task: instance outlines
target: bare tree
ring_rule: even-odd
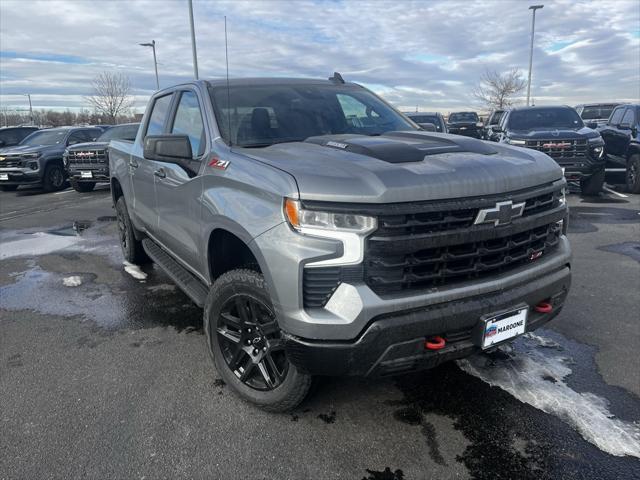
[[[503,109],[513,105],[515,101],[514,97],[526,87],[526,83],[524,79],[521,75],[519,69],[515,68],[503,74],[493,71],[486,70],[481,76],[479,84],[472,92],[473,96],[486,107],[490,109]]]
[[[98,113],[105,117],[111,124],[116,123],[117,118],[127,114],[133,103],[133,99],[131,95],[131,85],[128,77],[119,73],[103,72],[94,79],[93,84],[94,94],[85,98]]]

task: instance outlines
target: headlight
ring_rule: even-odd
[[[28,153],[30,154],[25,154],[21,156],[26,160],[32,160],[37,159],[41,156],[40,155],[39,153]]]
[[[305,210],[301,208],[300,202],[290,199],[285,199],[285,215],[290,225],[295,229],[299,231],[306,229],[319,229],[333,231],[341,231],[361,234],[365,234],[373,230],[376,225],[376,218],[361,215]]]
[[[566,186],[563,186],[560,193],[559,202],[560,205],[566,205]],[[564,175],[564,172],[563,173]]]
[[[508,137],[506,137],[505,140],[505,142],[509,144],[518,146],[522,146],[526,145],[526,141],[524,140],[512,139]]]
[[[364,251],[364,242],[366,235],[376,229],[377,223],[375,218],[356,214],[340,213],[307,210],[303,209],[300,202],[286,198],[284,204],[284,215],[291,228],[302,234],[342,241],[343,247],[342,256],[309,263],[308,266],[347,265],[356,265],[362,263]]]
[[[589,138],[588,141],[591,151],[592,156],[597,159],[601,159],[604,154],[604,142],[601,136],[598,136],[593,138]]]

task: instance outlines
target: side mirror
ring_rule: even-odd
[[[144,158],[151,160],[175,164],[181,167],[190,174],[195,174],[190,165],[190,161],[192,158],[191,144],[187,135],[181,135],[167,134],[165,135],[152,135],[146,136],[144,140],[143,153]]]
[[[631,130],[631,125],[628,123],[622,123],[618,125],[618,129],[621,130]]]
[[[501,133],[502,131],[502,130],[499,125],[492,125],[491,128],[492,132],[497,133]]]
[[[593,121],[586,123],[586,127],[592,129],[596,129],[598,126],[597,122]]]
[[[423,129],[421,130],[432,132],[436,132],[437,130],[435,124],[431,123],[419,123],[418,125]]]

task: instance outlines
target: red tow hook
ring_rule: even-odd
[[[431,350],[439,350],[445,347],[446,342],[445,339],[440,336],[435,336],[428,338],[425,342],[425,348]]]
[[[545,302],[543,301],[536,305],[534,308],[536,312],[546,314],[552,312],[553,308],[553,307],[550,302]]]

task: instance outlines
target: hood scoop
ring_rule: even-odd
[[[459,152],[469,152],[487,155],[496,154],[495,150],[483,142],[474,139],[463,137],[453,139],[449,137],[430,135],[424,133],[400,131],[396,132],[389,132],[379,136],[371,136],[350,134],[342,135],[329,135],[306,138],[305,142],[376,158],[389,163],[405,163],[420,162],[430,155]]]

